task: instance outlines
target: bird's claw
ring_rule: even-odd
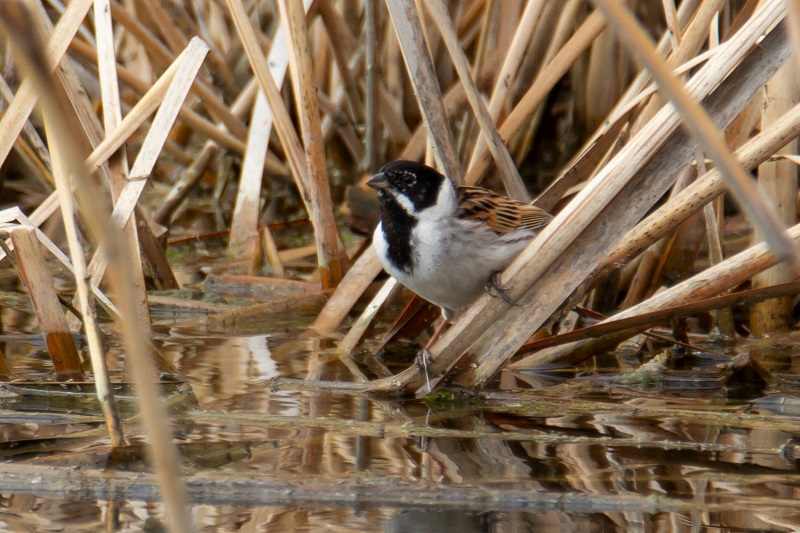
[[[429,365],[432,361],[432,356],[430,352],[427,347],[421,350],[418,354],[416,359],[416,363],[423,373],[424,373],[429,394],[432,390],[430,379]]]
[[[506,303],[511,306],[515,306],[516,305],[511,299],[502,285],[500,281],[500,271],[495,271],[491,273],[486,285],[486,292],[492,297],[500,298]]]

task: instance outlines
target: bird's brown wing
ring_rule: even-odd
[[[544,210],[528,204],[523,203],[482,188],[464,186],[458,188],[459,196],[459,207],[458,216],[467,219],[483,221],[497,234],[504,234],[519,229],[537,231],[544,227],[553,217]]]

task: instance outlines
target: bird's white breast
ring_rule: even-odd
[[[429,301],[450,311],[459,312],[468,306],[482,294],[492,273],[504,270],[535,234],[528,231],[518,231],[499,237],[483,223],[476,221],[459,221],[452,217],[421,217],[411,233],[413,255],[412,259],[413,269],[410,273],[398,268],[387,259],[388,246],[380,224],[376,230],[373,242],[377,253],[385,269],[402,284]]]

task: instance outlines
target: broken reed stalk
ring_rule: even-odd
[[[337,329],[348,315],[356,302],[380,272],[382,267],[371,245],[353,264],[335,291],[322,309],[310,328],[320,335],[328,335]]]
[[[263,170],[271,129],[271,113],[263,93],[258,93],[252,112],[244,156],[242,162],[238,188],[232,217],[230,234],[228,242],[228,251],[231,256],[239,256],[249,262],[253,261],[257,251],[256,240],[258,233],[258,218],[261,205],[261,193]],[[282,76],[275,76],[278,84],[282,84]],[[199,181],[203,171],[196,174],[196,180]],[[274,46],[269,55],[272,59]],[[269,227],[264,230],[270,232]]]
[[[29,219],[22,212],[18,206],[0,211],[0,225],[10,226],[13,230],[14,224],[34,228],[37,230],[37,236],[41,244],[45,248],[73,275],[75,275],[75,271],[69,258]],[[98,287],[96,284],[90,282],[90,288],[95,298],[114,319],[118,319],[120,315],[118,309]],[[7,253],[10,250],[11,238],[0,244],[0,260],[6,257]]]
[[[230,133],[226,127],[219,127],[195,111],[187,107],[182,107],[179,116],[182,122],[199,134],[207,137],[220,145],[238,154],[244,154],[245,144],[241,139]],[[117,72],[121,81],[139,94],[144,95],[150,90],[151,84],[141,79],[130,70],[118,65]],[[97,61],[97,54],[91,46],[78,40],[72,40],[69,47],[95,65]],[[270,152],[265,163],[265,169],[271,172],[282,175],[286,174],[286,167]],[[231,112],[235,114],[236,106],[231,106]]]
[[[306,165],[304,151],[263,54],[256,34],[242,4],[237,0],[225,0],[237,31],[242,42],[251,68],[255,74],[273,113],[275,126],[297,185],[315,230],[318,253],[318,262],[321,268],[326,269],[330,265],[342,264],[343,251],[341,238],[333,214],[333,207],[330,201],[330,191],[317,190],[317,186],[328,188],[328,184],[313,180]],[[333,280],[323,272],[323,279]],[[323,203],[327,197],[328,203]]]
[[[111,251],[110,278],[118,296],[124,318],[121,322],[123,336],[136,381],[145,425],[150,441],[153,460],[162,485],[162,494],[165,499],[167,520],[173,531],[191,531],[187,502],[180,480],[178,469],[179,462],[168,425],[168,417],[159,401],[158,389],[153,382],[155,374],[149,340],[143,333],[148,329],[137,321],[140,317],[135,308],[135,296],[129,292],[130,284],[122,282],[127,276],[132,259],[108,220],[111,216],[110,203],[98,197],[98,189],[87,179],[89,170],[84,163],[86,138],[67,101],[66,91],[58,79],[50,75],[50,65],[35,38],[37,34],[30,15],[20,2],[4,2],[3,7],[3,28],[14,44],[14,48],[25,57],[20,63],[41,98],[55,174],[59,176],[59,195],[65,215],[65,225],[75,248],[73,259],[76,268],[85,267],[74,218],[71,180],[77,181],[75,188],[84,215],[97,241],[106,243]],[[85,272],[77,270],[77,278],[80,302],[87,331],[92,323]],[[107,383],[103,378],[103,354],[99,351],[91,357],[100,359],[94,369],[98,394],[102,395]],[[114,423],[106,416],[111,432]],[[102,404],[105,413],[109,406],[105,400]],[[118,422],[117,432],[121,441]]]
[[[124,227],[130,219],[151,173],[178,115],[178,111],[183,103],[208,51],[207,45],[200,39],[195,37],[189,43],[185,51],[176,60],[176,69],[175,74],[165,92],[161,103],[146,134],[136,158],[130,170],[130,174],[116,199],[111,220],[120,228]],[[100,246],[92,261],[96,263],[94,275],[101,276],[105,269],[104,264],[106,260],[104,247]],[[146,297],[142,302],[146,304]]]

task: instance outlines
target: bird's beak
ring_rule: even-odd
[[[367,185],[377,190],[380,190],[388,187],[389,183],[386,175],[382,172],[378,172],[380,173],[375,174],[372,178],[367,181]]]

